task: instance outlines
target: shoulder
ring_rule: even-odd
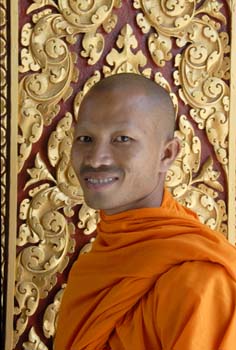
[[[156,285],[156,290],[157,294],[160,294],[168,288],[168,290],[177,290],[180,294],[192,293],[192,296],[200,297],[206,295],[207,292],[225,291],[229,292],[232,288],[232,292],[236,293],[236,282],[228,273],[226,269],[222,265],[215,263],[204,261],[189,261],[175,266],[161,276],[158,281]]]
[[[193,261],[184,263],[174,267],[160,277],[155,286],[154,293],[154,316],[157,328],[157,331],[164,349],[172,349],[173,344],[175,344],[175,349],[199,349],[203,350],[212,349],[218,349],[217,345],[226,340],[227,333],[227,341],[233,344],[235,337],[235,330],[233,331],[236,318],[236,283],[222,266],[214,263]]]

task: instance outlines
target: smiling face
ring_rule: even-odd
[[[72,163],[83,190],[86,203],[94,209],[103,209],[108,215],[136,208],[160,206],[162,200],[163,188],[165,173],[178,152],[178,143],[175,139],[170,141],[166,139],[166,134],[162,129],[162,123],[152,118],[156,104],[152,104],[143,90],[138,88],[134,91],[129,91],[125,88],[119,89],[96,89],[87,95],[82,104],[79,115],[79,119],[75,128],[74,140],[72,148]],[[160,107],[158,113],[165,113],[165,109]]]

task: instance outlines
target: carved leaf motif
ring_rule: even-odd
[[[164,35],[169,37],[170,35],[181,37],[184,30],[190,23],[194,15],[195,9],[196,1],[182,1],[158,1],[152,0],[148,1],[142,0],[134,0],[134,8],[141,8],[147,20],[154,29],[155,29],[156,33]],[[138,23],[141,27],[143,23],[139,21]]]
[[[104,21],[102,25],[104,30],[108,33],[110,33],[115,27],[117,23],[118,18],[116,14],[111,14],[110,17],[109,17]]]
[[[26,13],[28,14],[43,7],[47,5],[50,5],[58,9],[58,7],[54,1],[52,0],[33,0],[34,3],[29,6]]]
[[[84,234],[88,235],[95,231],[97,224],[99,221],[99,215],[98,211],[88,207],[86,203],[84,202],[79,212],[79,218],[78,227],[84,229]]]
[[[166,180],[166,184],[176,199],[182,204],[197,212],[201,221],[213,229],[220,230],[221,228],[225,231],[225,227],[223,223],[226,219],[221,206],[223,204],[216,201],[218,194],[214,189],[221,192],[223,189],[221,185],[217,180],[219,173],[213,169],[213,162],[210,157],[202,166],[199,174],[197,175],[200,167],[201,151],[201,144],[199,138],[195,136],[194,130],[190,123],[185,116],[181,116],[179,122],[179,129],[175,134],[182,142],[181,151],[176,160],[167,173]]]
[[[21,34],[21,45],[25,47],[29,46],[30,45],[30,41],[33,30],[31,23],[27,23],[22,27]]]
[[[34,328],[35,327],[31,327],[30,331],[29,332],[29,339],[28,341],[23,343],[23,348],[26,350],[48,350],[48,347],[45,345],[37,334]]]
[[[220,12],[221,7],[222,9],[223,4],[216,0],[207,0],[205,1],[204,1],[201,7],[196,11],[196,15],[202,13],[212,16],[220,21],[225,24],[226,24],[226,19],[224,15]]]
[[[141,29],[144,34],[148,33],[150,31],[151,27],[150,23],[148,21],[145,16],[141,13],[138,13],[136,17],[136,20],[138,25]]]
[[[222,192],[223,191],[223,187],[222,186],[217,180],[220,174],[216,171],[213,168],[213,161],[211,157],[209,157],[205,163],[201,166],[201,170],[199,175],[196,177],[194,179],[192,183],[202,182],[218,191]]]
[[[132,27],[128,24],[122,28],[121,33],[118,37],[118,39],[116,42],[118,48],[122,49],[122,48],[126,50],[128,53],[131,48],[133,49],[137,48],[138,44],[138,43],[133,33]]]
[[[94,65],[100,58],[104,49],[104,39],[102,35],[98,33],[88,32],[90,33],[85,34],[82,43],[84,50],[81,51],[81,56],[84,57],[89,58],[88,60],[88,64],[90,65]]]
[[[39,181],[43,180],[47,180],[52,181],[55,183],[56,181],[48,170],[45,164],[42,160],[39,153],[37,153],[35,161],[35,167],[31,169],[27,169],[27,171],[31,178],[31,180],[27,181],[27,182],[24,188],[25,189],[29,186]]]
[[[31,53],[28,49],[22,49],[21,52],[21,61],[22,65],[20,66],[19,67],[19,72],[22,73],[28,72],[30,70],[35,71],[33,72],[39,71],[40,67],[40,66],[37,62],[33,57]]]
[[[89,242],[90,243],[85,244],[80,251],[79,255],[81,255],[89,253],[91,251],[93,244],[93,243],[95,240],[95,238],[91,238]]]
[[[43,330],[44,334],[47,338],[54,337],[56,331],[58,314],[62,298],[66,284],[63,284],[61,290],[55,295],[53,303],[48,305],[44,314],[43,321]]]
[[[139,70],[139,66],[143,67],[146,63],[146,58],[142,52],[143,51],[139,51],[135,54],[130,50],[138,47],[137,41],[133,33],[132,27],[128,24],[123,27],[116,43],[119,49],[123,50],[120,52],[113,48],[110,53],[106,57],[106,61],[113,69],[107,66],[103,66],[103,71],[105,76],[126,72],[140,73]]]
[[[161,86],[170,93],[171,92],[171,88],[169,83],[168,82],[164,77],[161,72],[157,72],[155,75],[154,79],[157,84]]]
[[[140,9],[141,7],[141,0],[133,0],[133,5],[135,9]]]
[[[201,152],[201,143],[199,138],[195,136],[193,128],[187,119],[186,116],[181,116],[180,118],[179,125],[179,129],[181,130],[176,132],[176,136],[183,140],[183,144],[184,146],[181,151],[180,156],[181,159],[182,157],[182,166],[185,173],[193,174],[191,173],[196,172],[197,172],[199,168],[200,164]],[[192,174],[189,178],[192,179]]]
[[[52,13],[52,10],[50,9],[45,9],[32,15],[32,22],[35,23],[36,23],[41,19]]]
[[[68,136],[71,137],[72,120],[72,116],[70,113],[66,113],[65,117],[61,119],[58,123],[55,131],[51,133],[48,143],[48,157],[51,164],[51,165],[55,167],[58,163],[60,159],[60,155],[61,145],[64,139],[68,137]]]
[[[21,61],[22,65],[20,66],[19,67],[19,72],[23,73],[28,71],[30,70],[34,71],[38,71],[40,69],[40,65],[38,64],[36,60],[33,56],[32,53],[29,48],[23,48],[21,51]],[[30,23],[26,23],[22,28],[21,35],[21,42],[22,46],[27,47],[30,45],[31,36],[33,31],[32,25]]]
[[[163,76],[161,72],[157,72],[154,77],[154,81],[159,85],[163,87],[164,89],[168,91],[172,100],[173,104],[175,108],[175,114],[177,118],[178,110],[178,101],[177,97],[175,93],[171,92],[171,88],[169,83],[168,82]]]
[[[98,82],[101,78],[101,74],[97,69],[92,76],[86,81],[83,88],[76,96],[74,100],[74,111],[75,119],[77,120],[78,118],[80,105],[82,101],[83,98],[92,86]]]
[[[39,298],[39,292],[37,286],[33,283],[29,281],[22,281],[17,283],[16,290],[15,294],[18,305],[14,310],[16,315],[21,315],[17,318],[16,325],[14,335],[14,345],[16,345],[21,335],[25,330],[28,323],[29,316],[33,315],[36,310],[38,306]]]
[[[89,32],[96,31],[99,25],[100,25],[109,17],[114,6],[118,5],[117,1],[111,0],[84,1],[78,1],[62,0],[58,1],[59,8],[64,17],[68,23],[70,23],[82,32]]]
[[[153,60],[158,66],[162,67],[165,65],[166,61],[169,61],[172,57],[171,51],[172,47],[172,44],[171,39],[163,35],[155,33],[150,34],[150,35],[148,39],[148,44],[149,50]]]

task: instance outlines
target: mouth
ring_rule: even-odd
[[[111,186],[118,181],[119,178],[115,176],[101,176],[95,175],[97,176],[88,176],[84,177],[84,179],[86,186],[88,189],[97,190],[101,190],[107,188]]]

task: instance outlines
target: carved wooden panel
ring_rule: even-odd
[[[233,1],[200,0],[178,1],[170,0],[134,0],[130,1],[108,0],[25,0],[18,3],[19,28],[19,77],[18,138],[17,231],[15,235],[16,257],[12,256],[16,268],[15,283],[14,323],[12,334],[8,334],[8,342],[12,349],[51,349],[56,327],[58,310],[70,267],[80,253],[90,249],[100,215],[84,203],[82,191],[70,163],[70,153],[73,134],[73,125],[78,115],[80,104],[84,96],[94,83],[110,75],[125,72],[135,72],[154,80],[168,90],[176,107],[177,136],[182,140],[181,152],[166,177],[166,185],[178,201],[197,212],[201,221],[212,228],[221,231],[231,242],[235,243],[234,223],[228,219],[228,203],[233,203],[235,190],[230,187],[234,181],[235,164],[232,159],[233,145],[233,136],[229,134],[229,125],[235,125],[230,112],[233,106],[229,96],[234,92],[230,83],[230,51],[232,46],[230,30],[233,22]],[[5,18],[6,3],[2,1],[0,7]],[[1,177],[4,189],[6,182],[4,170]],[[3,143],[1,163],[6,158]],[[6,84],[2,83],[1,88],[4,94]],[[4,79],[7,66],[2,67]],[[2,119],[6,125],[6,111]],[[1,51],[2,64],[5,53]],[[7,128],[3,125],[1,133]],[[0,39],[5,41],[6,34]],[[1,103],[4,107],[5,96]]]

